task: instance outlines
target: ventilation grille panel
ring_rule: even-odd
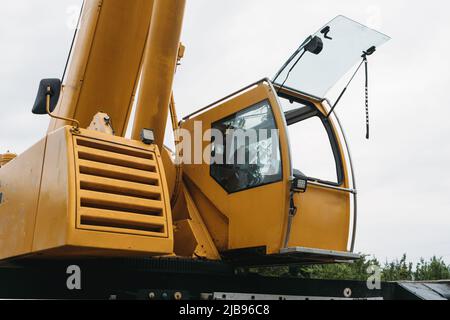
[[[161,237],[168,237],[167,226],[167,220],[160,175],[155,153],[153,152],[82,137],[75,137],[75,152],[78,188],[77,193],[78,206],[77,211],[77,217],[78,227],[82,229]]]

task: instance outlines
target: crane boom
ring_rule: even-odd
[[[155,142],[160,149],[164,142],[164,137],[175,71],[177,60],[185,6],[185,0],[170,1],[162,0],[155,0],[151,27],[150,28],[142,71],[139,96],[132,135],[132,139],[139,140],[142,128],[150,128],[154,130],[155,136]]]
[[[63,85],[60,102],[55,111],[56,115],[64,117],[77,119],[83,127],[87,127],[96,113],[100,111],[108,114],[112,118],[116,135],[121,136],[125,135],[134,100],[139,78],[139,74],[144,55],[144,51],[151,22],[154,0],[84,0],[79,27]],[[70,123],[60,120],[52,120],[49,127],[49,133]]]

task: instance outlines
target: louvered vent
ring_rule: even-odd
[[[167,221],[158,165],[153,152],[117,144],[80,137],[75,137],[75,153],[77,169],[77,177],[78,189],[77,193],[78,203],[77,216],[79,228],[83,229],[161,237],[168,237]]]

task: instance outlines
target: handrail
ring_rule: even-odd
[[[354,194],[357,194],[357,190],[348,188],[344,188],[330,185],[317,182],[313,181],[308,181],[308,184],[311,185],[317,186],[323,188],[329,189],[346,192]]]

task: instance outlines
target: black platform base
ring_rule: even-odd
[[[0,298],[7,299],[131,299],[145,300],[154,299],[170,300],[231,299],[310,300],[319,299],[417,299],[421,298],[397,283],[382,283],[382,290],[368,290],[366,282],[350,281],[308,280],[289,278],[272,278],[251,274],[236,274],[233,268],[226,264],[212,262],[172,259],[93,259],[78,261],[25,261],[0,268]],[[70,283],[73,276],[73,266],[80,271],[80,290],[70,288]]]

